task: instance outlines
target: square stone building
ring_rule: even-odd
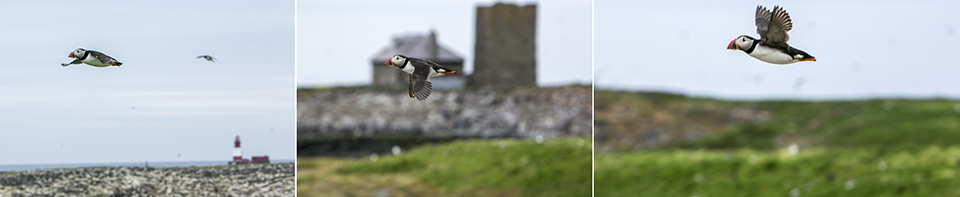
[[[477,6],[474,64],[472,73],[468,76],[463,69],[463,58],[447,48],[443,47],[437,40],[436,32],[432,29],[428,35],[417,34],[394,37],[390,44],[372,57],[373,73],[373,86],[403,88],[407,88],[409,74],[403,72],[395,68],[383,66],[386,60],[397,54],[405,55],[411,57],[428,59],[458,72],[453,75],[431,78],[434,89],[460,89],[466,86],[485,88],[508,89],[510,88],[536,86],[536,27],[537,5],[526,5],[522,6],[500,3],[488,7]]]

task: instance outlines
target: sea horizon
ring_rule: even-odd
[[[109,162],[87,163],[71,163],[49,164],[0,164],[0,173],[7,172],[14,172],[38,170],[57,169],[83,168],[88,167],[144,167],[146,166],[159,168],[178,167],[198,167],[221,166],[228,165],[229,160],[211,160],[209,161],[164,161],[152,162],[148,161],[142,162]],[[271,160],[271,163],[295,163],[295,159],[282,159],[280,160]]]

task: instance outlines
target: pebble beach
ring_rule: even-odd
[[[211,167],[179,167],[165,168],[143,167],[98,167],[37,170],[0,174],[0,196],[167,196],[295,196],[295,164],[247,165]]]

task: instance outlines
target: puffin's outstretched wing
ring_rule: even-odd
[[[81,59],[78,58],[73,61],[69,63],[61,63],[61,66],[65,66],[64,67],[74,64],[82,64],[82,63]]]
[[[789,39],[787,32],[792,30],[792,21],[788,13],[782,8],[778,6],[775,6],[772,12],[761,6],[757,6],[756,19],[757,32],[761,37],[761,43],[772,46],[787,47],[786,43]]]
[[[207,55],[200,55],[202,56],[197,56],[197,58],[202,58],[208,61],[214,62],[214,63],[216,62],[216,58],[211,57],[213,56]]]
[[[412,83],[411,81],[412,88],[411,90],[416,99],[422,101],[429,97],[432,91],[432,82],[428,81],[430,73],[431,68],[428,66],[424,66],[416,67],[415,65],[415,69],[411,76]]]
[[[412,74],[410,75],[409,76],[409,85],[408,83],[409,97],[411,98],[415,98],[414,94],[413,85],[413,78],[414,78]]]
[[[765,8],[761,6],[758,5],[756,9],[755,18],[755,24],[757,28],[757,33],[761,36],[761,40],[765,36],[768,30],[768,28],[771,16],[771,12]]]

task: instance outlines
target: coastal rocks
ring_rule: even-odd
[[[592,95],[590,86],[568,86],[548,88],[520,88],[509,91],[471,90],[444,92],[435,92],[425,101],[411,100],[406,92],[390,92],[348,88],[310,91],[303,91],[298,94],[297,119],[298,140],[312,140],[338,138],[470,138],[514,137],[521,138],[576,136],[591,135]]]
[[[158,196],[293,196],[295,192],[295,164],[275,164],[273,165],[245,165],[222,167],[155,168],[149,167],[101,167],[43,170],[20,172],[0,175],[0,196]]]

